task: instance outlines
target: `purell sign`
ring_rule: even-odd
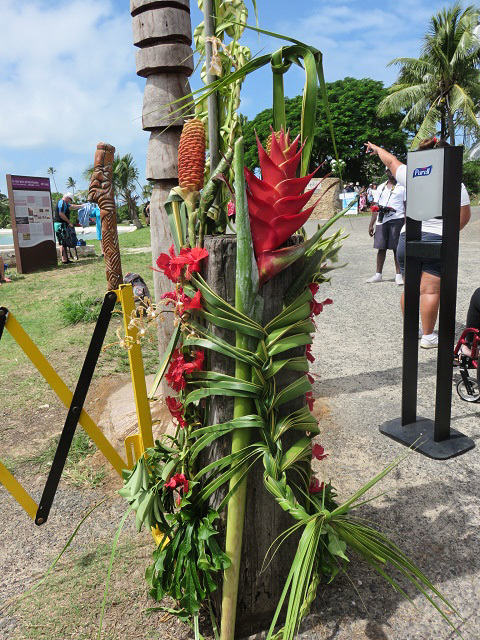
[[[413,172],[413,178],[417,177],[426,176],[430,175],[432,171],[432,165],[431,165],[421,168],[415,168]]]
[[[409,152],[407,162],[407,216],[416,220],[425,220],[442,215],[443,182],[444,166],[444,148],[421,151]]]

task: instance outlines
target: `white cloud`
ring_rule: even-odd
[[[2,98],[2,116],[0,120],[0,140],[3,147],[14,149],[32,149],[51,144],[64,151],[85,151],[93,149],[98,141],[105,140],[119,147],[126,147],[145,136],[141,129],[142,90],[135,81],[135,51],[132,44],[131,21],[126,13],[118,14],[109,0],[75,0],[58,6],[27,0],[1,0],[0,5],[2,12],[2,31],[0,39],[0,94]]]

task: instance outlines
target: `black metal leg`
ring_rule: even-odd
[[[101,350],[116,301],[116,294],[112,291],[106,294],[92,337],[77,384],[53,461],[38,508],[35,520],[36,525],[44,524],[48,517],[65,464],[78,422]]]

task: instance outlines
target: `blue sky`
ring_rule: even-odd
[[[68,176],[72,176],[80,189],[87,186],[82,177],[83,170],[92,162],[96,143],[102,140],[114,144],[121,155],[128,152],[133,154],[144,181],[145,159],[149,134],[141,130],[141,110],[145,80],[135,75],[135,48],[132,44],[131,20],[128,0],[0,0],[2,20],[0,35],[0,191],[5,192],[5,173],[45,176],[48,167],[55,166],[58,191],[64,191]],[[422,38],[432,14],[448,3],[435,0],[425,1],[411,0],[378,2],[373,0],[296,0],[257,0],[260,26],[265,29],[290,35],[315,46],[323,52],[326,80],[331,81],[348,76],[369,77],[383,81],[388,86],[396,77],[396,70],[386,66],[390,59],[400,56],[418,56]],[[271,104],[271,72],[265,69],[249,77],[243,86],[241,111],[250,118]],[[274,39],[247,31],[243,41],[256,53],[274,51],[281,43]],[[304,83],[301,69],[292,69],[285,77],[286,94],[290,96],[299,94]],[[190,0],[193,29],[202,19],[195,0]],[[246,0],[250,12],[249,23],[255,24],[251,0]],[[192,78],[192,87],[198,87],[200,80]]]

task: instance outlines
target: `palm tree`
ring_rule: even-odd
[[[435,134],[439,123],[442,137],[450,137],[450,144],[455,144],[455,128],[461,126],[478,133],[480,129],[476,116],[480,103],[480,72],[478,68],[480,60],[480,41],[474,33],[480,13],[476,7],[468,6],[464,11],[460,3],[456,2],[452,7],[441,10],[431,18],[428,31],[423,40],[420,58],[396,58],[388,64],[400,66],[399,76],[390,90],[390,94],[380,104],[378,110],[379,116],[406,110],[406,114],[401,124],[401,128],[413,127],[418,129],[412,144],[412,150],[420,140]]]
[[[68,177],[66,185],[67,189],[72,189],[73,195],[74,197],[75,195],[76,182],[72,177]]]
[[[47,170],[47,174],[51,175],[54,182],[55,190],[57,193],[58,191],[55,179],[55,173],[57,172],[55,168],[54,170],[54,167],[49,167]]]

